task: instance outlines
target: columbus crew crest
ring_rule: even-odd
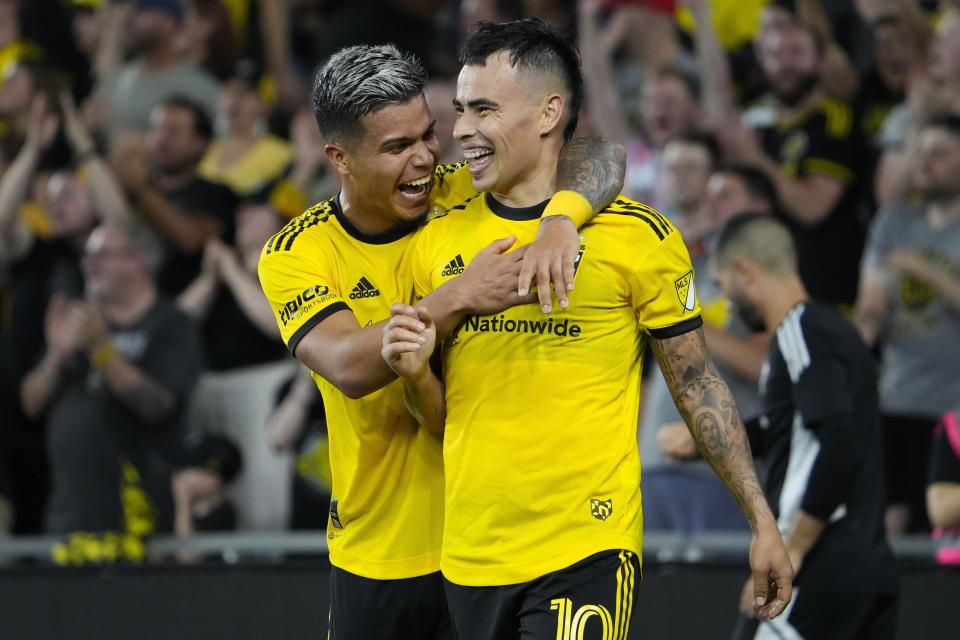
[[[601,500],[596,498],[591,498],[590,500],[591,512],[592,516],[601,521],[605,521],[613,512],[612,499]]]
[[[686,311],[693,311],[696,305],[696,290],[693,271],[691,271],[675,281],[675,287],[680,303]]]

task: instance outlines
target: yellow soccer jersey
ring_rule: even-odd
[[[636,436],[642,359],[647,336],[668,337],[695,329],[701,324],[690,259],[679,232],[659,213],[622,197],[581,229],[581,245],[569,310],[544,315],[536,304],[512,308],[495,316],[467,317],[443,345],[443,375],[446,387],[447,416],[443,447],[446,482],[445,521],[441,569],[453,583],[474,587],[521,583],[568,566],[598,551],[621,548],[641,554],[640,464]],[[519,246],[533,241],[543,206],[510,210],[483,193],[431,221],[418,235],[410,259],[418,297],[426,295],[457,274],[489,241],[514,234]]]
[[[405,408],[402,385],[398,380],[361,399],[350,399],[329,382],[313,374],[324,400],[329,439],[333,497],[328,525],[330,563],[351,573],[374,579],[395,579],[412,577],[438,571],[443,513],[443,482],[441,440],[421,430]],[[292,353],[311,329],[338,310],[350,310],[364,327],[388,318],[391,303],[411,300],[412,282],[400,265],[414,229],[409,227],[373,237],[358,230],[341,212],[336,197],[319,204],[290,222],[266,244],[260,259],[259,274],[262,287],[275,312],[282,337]],[[438,168],[431,198],[433,207],[447,207],[475,192],[464,164]]]

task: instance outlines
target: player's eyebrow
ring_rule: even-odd
[[[483,107],[490,108],[495,108],[499,107],[499,104],[489,99],[483,98],[476,98],[478,99],[471,100],[467,102],[467,107],[471,109],[475,109]],[[458,108],[462,108],[462,103],[458,100],[454,98],[453,103],[454,107]]]
[[[427,127],[419,137],[415,139],[407,136],[400,136],[388,138],[381,143],[380,148],[383,149],[397,145],[408,145],[414,143],[418,139],[428,136],[435,127],[436,123],[436,119],[433,119]]]

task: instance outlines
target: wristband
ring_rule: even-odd
[[[585,196],[571,190],[560,190],[553,196],[547,205],[541,217],[544,218],[549,216],[560,215],[569,217],[575,224],[579,228],[590,220],[594,214],[593,207]]]
[[[112,343],[106,342],[95,350],[90,356],[90,364],[96,369],[102,369],[108,365],[114,358],[118,352],[116,348]]]

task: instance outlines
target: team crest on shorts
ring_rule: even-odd
[[[590,498],[591,515],[601,521],[605,521],[613,512],[612,499],[601,500],[596,498]]]
[[[689,271],[683,276],[675,281],[675,287],[680,303],[686,311],[693,311],[696,305],[696,290],[693,271]]]

